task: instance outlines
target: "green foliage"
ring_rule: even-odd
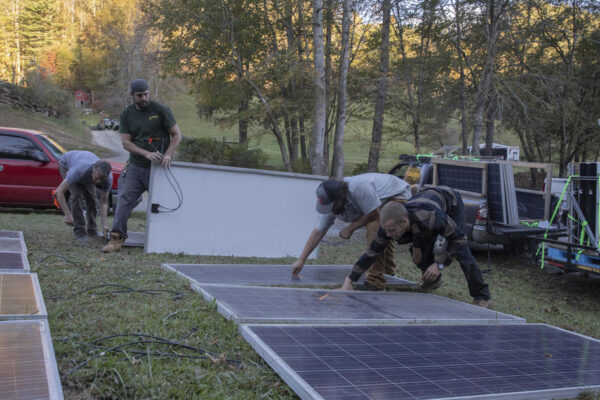
[[[368,172],[368,163],[366,162],[362,162],[364,163],[359,163],[355,165],[354,169],[352,171],[352,175],[357,175],[362,174]]]
[[[292,170],[297,173],[310,174],[312,174],[312,170],[309,162],[301,159],[300,159],[293,162],[292,163]]]
[[[70,93],[62,89],[52,81],[52,79],[46,77],[34,70],[27,73],[25,79],[26,87],[17,89],[23,99],[30,103],[39,107],[40,111],[44,112],[44,110],[49,108],[53,110],[62,118],[68,119],[74,116],[76,111],[72,97]]]
[[[200,163],[262,169],[266,168],[267,156],[261,149],[248,149],[246,145],[236,144],[209,138],[198,138],[192,139],[184,138],[179,147],[177,155],[180,160],[187,162]]]

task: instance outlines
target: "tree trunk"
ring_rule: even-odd
[[[323,154],[324,162],[327,168],[329,164],[330,140],[330,134],[329,136],[330,128],[327,122],[332,113],[331,100],[331,89],[332,67],[332,40],[333,18],[333,0],[325,0],[325,24],[326,28],[325,33],[325,82],[326,104],[326,122],[324,136]]]
[[[383,0],[382,9],[382,41],[381,45],[379,75],[377,89],[377,94],[375,107],[371,142],[367,167],[367,171],[377,172],[382,139],[383,127],[383,119],[388,82],[389,56],[389,44],[390,22],[391,0]]]
[[[349,35],[350,28],[351,0],[343,0],[343,6],[342,29],[342,49],[340,70],[338,88],[338,98],[337,117],[335,133],[332,169],[332,176],[339,179],[343,178],[344,162],[344,157],[343,144],[346,118],[347,98],[347,77],[349,65],[350,44]]]
[[[486,140],[485,155],[492,156],[493,150],[493,145],[495,130],[495,121],[497,109],[497,103],[495,98],[491,98],[489,103],[488,108],[486,123]],[[494,94],[494,89],[490,91]],[[495,94],[491,95],[495,97]]]
[[[308,161],[308,157],[306,141],[306,132],[304,122],[304,118],[300,118],[299,121],[299,129],[300,141],[301,157],[304,163]]]
[[[244,113],[248,110],[248,99],[244,98],[241,103],[238,111],[240,115],[238,122],[238,142],[241,144],[246,144],[247,142],[248,124],[248,120]]]
[[[283,137],[283,135],[279,128],[279,123],[277,118],[272,111],[268,102],[262,93],[259,87],[249,78],[246,75],[244,78],[252,87],[263,105],[271,123],[271,129],[274,134],[275,135],[279,145],[283,163],[287,171],[292,172],[292,168],[291,165]]]
[[[327,175],[327,166],[324,161],[323,150],[324,152],[324,138],[326,126],[326,88],[324,47],[323,36],[323,0],[313,0],[313,37],[314,59],[314,70],[313,75],[315,92],[312,133],[309,148],[309,157],[313,174],[323,175]]]

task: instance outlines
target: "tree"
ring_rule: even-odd
[[[351,0],[343,0],[342,37],[341,45],[342,51],[340,66],[338,89],[338,99],[337,116],[334,143],[334,150],[332,164],[332,176],[339,179],[343,178],[344,156],[343,144],[346,119],[347,97],[347,77],[349,65],[350,53],[350,34]]]
[[[314,100],[313,123],[311,139],[309,147],[309,157],[313,174],[323,175],[327,175],[327,166],[324,159],[323,152],[327,113],[326,83],[325,74],[325,62],[323,32],[323,0],[313,0],[313,34],[314,68],[313,74],[314,92]]]
[[[381,14],[382,14],[381,41],[379,73],[376,97],[370,148],[367,166],[367,170],[373,172],[377,172],[383,132],[383,119],[388,83],[389,55],[390,22],[391,6],[391,0],[383,0]]]

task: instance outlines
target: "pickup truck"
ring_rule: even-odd
[[[59,158],[67,151],[44,133],[25,129],[0,127],[0,207],[51,208],[57,207],[54,201],[54,192],[57,186],[63,181],[59,171]],[[123,167],[123,163],[110,162],[112,168],[113,182],[109,199],[109,209],[114,211],[116,204],[118,179]]]
[[[406,180],[411,186],[413,193],[431,185],[435,186],[442,185],[452,187],[460,193],[466,208],[467,236],[471,242],[508,245],[511,249],[519,250],[531,245],[529,236],[544,233],[550,219],[552,195],[550,185],[538,189],[516,187],[514,169],[525,170],[519,176],[528,175],[531,168],[535,168],[547,177],[552,177],[552,164],[512,162],[495,159],[481,159],[452,157],[448,158],[429,156],[401,156],[398,164],[388,172]],[[544,178],[539,181],[543,186]]]

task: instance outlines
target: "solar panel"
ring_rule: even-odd
[[[341,286],[346,276],[350,273],[352,266],[348,265],[306,265],[300,273],[301,279],[292,278],[292,265],[260,265],[238,264],[234,265],[220,264],[163,264],[163,268],[173,271],[195,283],[204,284],[224,284],[241,285],[272,286],[276,285],[289,286]],[[419,285],[414,282],[391,276],[386,275],[387,289],[394,289],[415,288]],[[361,282],[365,281],[363,275]]]
[[[550,399],[575,396],[585,390],[600,390],[600,341],[543,324],[521,324],[517,325],[477,325],[337,326],[249,325],[240,327],[242,335],[265,360],[302,399],[386,399]]]
[[[27,250],[23,239],[17,238],[0,238],[0,251],[17,252],[22,252],[26,254]]]
[[[18,238],[23,239],[23,235],[21,231],[16,231],[0,230],[0,238]]]
[[[145,239],[145,233],[143,232],[127,232],[128,238],[124,241],[123,246],[126,247],[144,247]]]
[[[212,285],[208,286],[192,286],[208,301],[216,300],[219,312],[226,317],[240,323],[353,324],[383,323],[388,324],[402,324],[425,323],[443,324],[488,323],[525,323],[523,319],[428,293],[391,292],[328,291],[320,289]]]
[[[47,314],[43,300],[37,274],[21,273],[0,273],[0,320],[17,319],[47,318]]]
[[[9,271],[29,271],[30,267],[25,253],[17,252],[0,252],[0,272]]]
[[[516,195],[518,207],[517,206],[519,219],[540,219],[540,220],[544,219],[545,205],[545,201],[544,197],[539,194],[535,193],[531,193],[519,191],[516,191]]]
[[[34,400],[49,399],[56,400],[63,399],[63,395],[47,321],[37,321],[8,321],[0,322],[0,398],[4,400]]]
[[[474,167],[467,167],[459,165],[438,164],[438,184],[451,187],[455,189],[463,190],[478,193],[480,193],[482,188],[482,169]]]
[[[490,215],[490,219],[502,223],[506,223],[507,220],[504,203],[505,205],[504,185],[501,172],[501,165],[496,163],[488,163],[487,165],[488,185],[487,190],[488,210]]]

